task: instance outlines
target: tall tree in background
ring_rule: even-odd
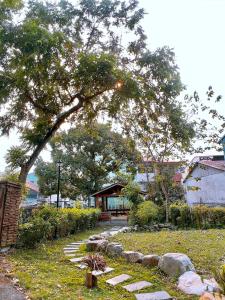
[[[0,11],[3,16],[0,27],[0,130],[2,135],[8,135],[12,129],[17,130],[21,138],[21,145],[12,147],[7,156],[7,163],[14,169],[20,169],[19,181],[25,182],[27,174],[41,152],[63,123],[94,119],[102,112],[109,118],[117,118],[128,107],[132,107],[138,111],[143,107],[149,107],[149,103],[157,102],[159,106],[164,106],[171,98],[175,98],[183,88],[181,84],[177,67],[174,61],[174,55],[169,48],[159,49],[155,52],[149,51],[146,46],[146,37],[140,23],[144,15],[144,10],[138,8],[138,0],[123,1],[113,0],[80,0],[74,5],[65,0],[59,1],[55,3],[35,1],[29,1],[25,9],[21,9],[18,1],[11,1],[3,0],[0,4]],[[159,91],[164,93],[164,98],[159,98]],[[8,3],[15,3],[15,7],[10,7]]]
[[[51,143],[52,151],[51,153],[53,162],[47,163],[40,161],[37,165],[35,171],[39,178],[40,189],[44,194],[49,193],[49,185],[51,182],[52,194],[55,190],[56,182],[56,164],[58,160],[62,160],[62,171],[61,190],[64,197],[69,197],[73,199],[80,195],[86,197],[102,188],[103,184],[108,183],[113,180],[113,174],[121,170],[131,173],[136,173],[136,167],[140,159],[140,153],[135,149],[135,145],[132,140],[125,138],[120,134],[112,131],[110,125],[94,123],[90,129],[85,126],[79,126],[75,129],[70,129],[68,133],[64,132],[59,133],[53,138]]]

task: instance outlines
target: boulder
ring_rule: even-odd
[[[96,240],[100,240],[104,238],[100,235],[93,235],[89,237],[89,240],[93,241]]]
[[[145,255],[142,260],[142,264],[145,266],[148,266],[153,267],[158,266],[159,260],[160,260],[160,256],[153,254],[149,255]]]
[[[201,277],[199,275],[194,272],[190,271],[188,271],[181,275],[178,280],[178,289],[179,289],[186,294],[197,295],[201,295],[206,291],[206,287],[207,287],[202,281]]]
[[[107,247],[109,243],[109,241],[104,239],[105,240],[99,240],[97,248],[97,251],[104,252],[105,252]]]
[[[214,278],[209,278],[211,279],[203,279],[203,283],[207,286],[207,291],[212,292],[216,292],[220,293],[222,290],[221,288]]]
[[[160,258],[158,266],[162,271],[171,277],[175,277],[179,276],[188,271],[195,271],[195,269],[190,259],[187,255],[180,253],[167,253]]]
[[[86,244],[87,251],[91,252],[92,251],[104,251],[106,248],[108,244],[108,241],[103,239],[99,240],[96,240],[88,241]]]
[[[123,250],[123,246],[120,244],[113,242],[112,242],[108,244],[106,248],[106,251],[108,255],[113,257],[120,256],[122,254]]]
[[[213,294],[207,292],[203,294],[200,298],[200,300],[216,300],[214,296],[213,295]]]
[[[136,263],[141,262],[143,257],[145,256],[141,253],[132,251],[124,251],[122,254],[122,256],[128,261],[126,262]]]

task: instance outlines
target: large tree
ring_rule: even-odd
[[[71,129],[67,132],[61,132],[54,137],[51,142],[52,152],[51,150],[52,162],[44,163],[41,159],[36,166],[36,173],[39,178],[39,184],[43,194],[52,194],[56,191],[57,175],[56,169],[57,161],[61,160],[62,164],[62,172],[61,189],[63,196],[74,199],[79,195],[86,197],[102,188],[103,184],[108,183],[113,180],[113,175],[120,170],[128,172],[132,174],[136,172],[137,167],[140,157],[139,152],[135,149],[135,145],[133,141],[112,130],[110,124],[102,124],[94,123],[91,128],[83,125],[79,126],[75,129]]]
[[[21,138],[21,145],[12,147],[8,153],[7,160],[11,167],[20,169],[19,181],[24,182],[30,169],[43,149],[63,123],[81,120],[89,120],[96,117],[102,112],[112,118],[116,118],[128,107],[139,110],[152,102],[156,102],[162,106],[178,95],[183,88],[180,82],[179,74],[174,59],[174,55],[170,49],[166,48],[159,49],[154,52],[149,51],[146,46],[146,37],[140,23],[144,15],[144,10],[138,8],[138,0],[121,1],[115,0],[80,0],[74,5],[67,1],[63,0],[54,3],[37,1],[29,1],[23,10],[19,4],[10,8],[9,3],[20,1],[11,1],[3,0],[0,4],[0,10],[3,17],[0,26],[0,127],[1,135],[8,135],[12,129],[17,130]],[[164,95],[161,99],[159,92]]]

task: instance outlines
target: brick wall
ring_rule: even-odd
[[[0,247],[4,247],[9,246],[15,244],[17,235],[18,224],[19,214],[19,207],[21,199],[21,185],[5,181],[0,181]]]

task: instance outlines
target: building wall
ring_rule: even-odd
[[[225,206],[225,171],[215,169],[210,167],[202,168],[198,166],[192,173],[192,177],[188,178],[184,183],[185,189],[185,197],[188,204],[192,206],[192,205],[205,204],[211,206]],[[193,186],[199,189],[197,190],[193,190]]]

